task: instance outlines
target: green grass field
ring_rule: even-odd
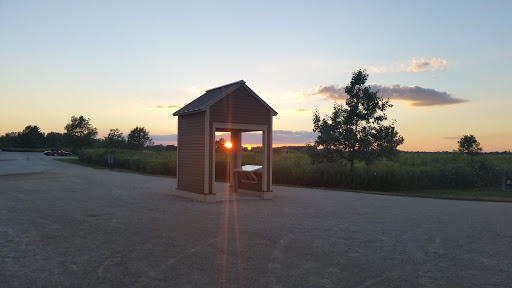
[[[297,151],[285,148],[273,148],[273,183],[279,185],[303,186],[333,189],[425,197],[456,199],[502,201],[512,201],[512,187],[508,184],[504,192],[500,190],[502,175],[512,180],[512,154],[496,155],[484,154],[473,157],[452,153],[402,153],[394,160],[380,160],[370,165],[358,162],[352,172],[347,162],[314,164],[309,155],[303,151]],[[114,168],[148,174],[171,176],[176,176],[176,151],[160,152],[140,152],[128,150],[117,150],[114,154]],[[80,162],[103,167],[108,167],[107,158],[109,151],[103,148],[83,151],[79,157]],[[216,181],[227,181],[227,154],[216,153]],[[261,164],[261,151],[251,151],[242,153],[242,164]]]

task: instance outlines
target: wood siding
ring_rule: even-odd
[[[209,160],[208,175],[208,193],[214,193],[213,188],[212,177],[214,178],[213,182],[215,182],[215,175],[212,175],[214,166],[216,161]],[[209,159],[212,159],[215,152],[215,146],[212,139],[209,140],[212,142],[209,146],[209,156],[208,154]],[[215,133],[213,130],[213,126],[211,121],[210,121],[208,126],[209,134],[213,136],[214,140],[215,138]]]
[[[271,183],[273,178],[271,176],[272,171],[271,166],[273,165],[272,160],[273,160],[272,155],[273,151],[272,142],[272,127],[271,125],[269,131],[267,134],[267,141],[268,145],[267,150],[268,148],[267,159],[268,166],[267,173],[267,179],[266,188],[265,186],[266,191],[271,191],[270,186],[271,188],[272,183]]]
[[[224,131],[232,129],[230,124],[241,124],[251,128],[246,131],[262,131],[252,129],[259,129],[263,127],[269,131],[266,135],[267,151],[266,183],[265,187],[261,187],[263,191],[269,191],[271,186],[271,157],[272,149],[271,145],[272,117],[272,110],[244,86],[241,86],[208,107],[208,112],[201,112],[178,115],[178,179],[177,188],[181,190],[201,194],[208,194],[213,193],[212,178],[213,168],[215,164],[213,160],[215,149],[214,141],[215,137],[215,132],[213,128],[213,123],[218,123],[216,127],[222,126]],[[247,129],[239,127],[241,131]]]
[[[259,100],[250,92],[242,86],[241,86],[214,104],[210,108],[210,121],[213,122],[246,124],[263,125],[269,125],[271,121],[271,111]]]
[[[200,194],[204,194],[204,185],[205,181],[204,174],[205,165],[204,161],[205,155],[205,113],[203,112],[186,115],[181,115],[178,119],[178,179],[177,188],[181,190]]]

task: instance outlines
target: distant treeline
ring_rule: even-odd
[[[63,133],[54,132],[50,132],[46,134],[42,132],[38,126],[34,125],[27,125],[23,131],[17,132],[9,132],[4,135],[0,136],[0,146],[3,150],[7,151],[12,150],[21,150],[32,151],[43,150],[46,148],[59,148],[63,140]]]
[[[74,141],[68,141],[66,133],[53,132],[45,133],[36,125],[28,125],[22,131],[16,132],[9,132],[0,136],[0,148],[4,151],[42,151],[50,149],[73,149]],[[130,149],[138,148],[139,145],[133,145],[133,141],[128,141],[119,131],[116,139],[112,139],[112,135],[102,138],[92,138],[86,147],[99,149],[103,148]],[[148,141],[144,142],[144,149],[157,152],[164,151],[177,151],[176,145],[153,145],[153,142],[147,136],[148,132],[142,127],[138,127],[134,130],[142,133],[142,137],[147,137]]]

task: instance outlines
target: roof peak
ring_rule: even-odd
[[[217,89],[237,84],[243,84],[247,83],[243,80],[238,80],[240,81],[237,81],[227,84],[213,88],[206,90],[206,92]]]

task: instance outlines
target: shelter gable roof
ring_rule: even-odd
[[[246,85],[244,80],[240,80],[235,82],[207,90],[204,94],[197,98],[172,114],[175,116],[186,114],[204,111],[209,107],[238,88],[244,86],[249,92],[266,106],[271,111],[273,116],[277,115],[277,112],[274,110]]]

